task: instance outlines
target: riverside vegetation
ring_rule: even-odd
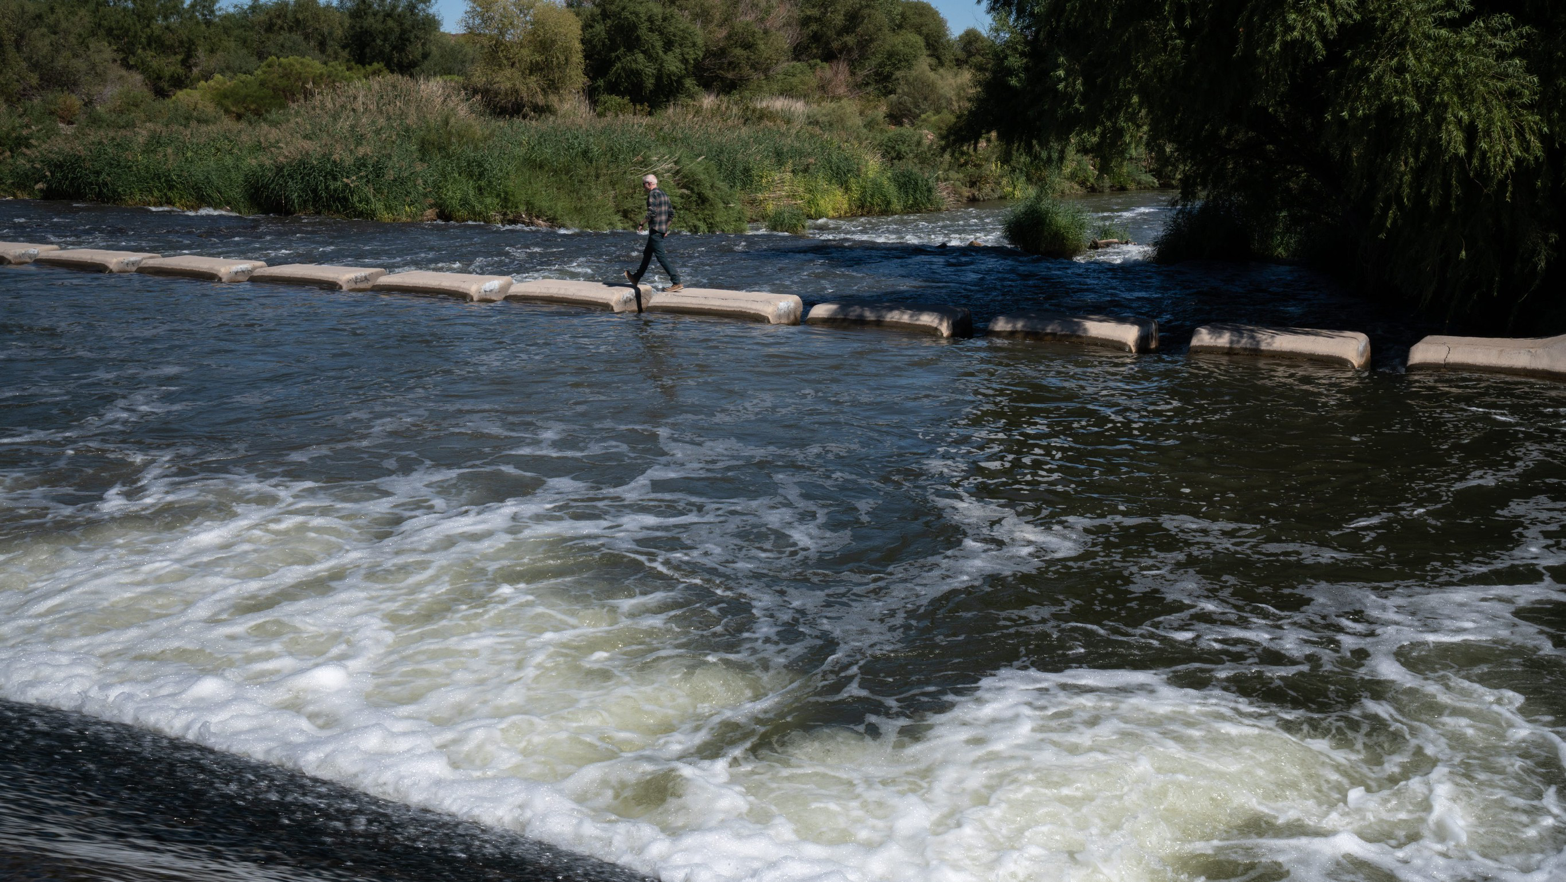
[[[1202,4],[1105,0],[989,0],[999,39],[967,126],[971,140],[996,132],[1008,144],[1058,156],[1068,148],[1118,162],[1144,151],[1181,186],[1183,207],[1158,246],[1161,260],[1198,258],[1295,260],[1323,269],[1366,294],[1420,306],[1457,328],[1537,335],[1566,331],[1566,33],[1566,5],[1555,0],[1386,0],[1374,4],[1333,0],[1227,0]]]
[[[739,0],[597,0],[559,5],[543,0],[470,0],[461,37],[440,33],[428,0],[261,0],[220,12],[212,0],[0,0],[0,188],[10,195],[396,220],[439,218],[613,228],[634,225],[641,212],[638,177],[657,172],[677,197],[683,229],[733,232],[758,221],[785,232],[802,230],[807,218],[928,211],[968,199],[1019,195],[1039,185],[1056,188],[1115,186],[1074,153],[1048,164],[978,141],[955,148],[947,138],[990,62],[994,43],[974,29],[953,39],[935,8],[919,0],[786,0],[762,5]]]

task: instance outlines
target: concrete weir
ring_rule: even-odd
[[[266,266],[265,262],[250,260],[239,260],[193,256],[178,256],[144,260],[137,268],[136,272],[151,275],[178,277],[225,283],[244,282],[249,280],[254,271]]]
[[[749,292],[696,288],[687,288],[679,292],[659,291],[644,298],[644,308],[649,312],[720,316],[789,325],[799,324],[803,313],[803,304],[800,297],[762,292]]]
[[[370,290],[457,297],[473,302],[493,302],[503,300],[513,284],[511,277],[420,271],[384,275],[374,282]]]
[[[1410,371],[1426,369],[1459,369],[1527,375],[1566,380],[1566,335],[1547,338],[1490,338],[1447,336],[1427,336],[1410,350],[1407,367]]]
[[[0,242],[0,265],[18,265],[32,263],[40,254],[59,250],[58,246],[27,243]]]
[[[1112,348],[1137,353],[1153,351],[1158,348],[1158,326],[1155,320],[1138,317],[1111,317],[1095,315],[1066,315],[1042,312],[1023,312],[998,316],[989,323],[989,335],[1011,337],[1028,340],[1085,344]]]
[[[566,305],[620,312],[635,311],[637,307],[636,291],[627,283],[616,284],[592,281],[547,279],[512,283],[505,300]],[[642,286],[644,304],[650,298],[650,288]]]
[[[1370,360],[1370,340],[1365,334],[1358,332],[1292,328],[1277,328],[1232,324],[1214,324],[1196,328],[1190,346],[1190,352],[1256,356],[1275,356],[1313,360],[1343,365],[1357,370],[1367,368]]]
[[[40,254],[34,259],[37,264],[84,271],[110,273],[134,273],[144,260],[160,258],[159,254],[101,250],[97,249],[64,249]]]
[[[972,336],[971,312],[965,308],[941,306],[907,306],[892,304],[859,304],[821,303],[813,307],[806,319],[806,324],[875,327],[935,334],[944,338]]]
[[[335,290],[352,291],[369,290],[376,281],[386,275],[386,270],[379,268],[351,267],[342,266],[289,264],[275,267],[268,266],[257,270],[249,276],[251,282],[286,284]]]

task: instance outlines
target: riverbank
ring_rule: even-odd
[[[166,118],[122,127],[109,120],[69,127],[11,119],[0,136],[0,190],[10,195],[136,206],[212,207],[244,214],[306,214],[386,221],[433,220],[511,222],[590,229],[633,228],[643,212],[639,176],[657,173],[678,202],[680,228],[693,232],[740,232],[753,222],[795,232],[809,219],[907,214],[942,209],[975,198],[1015,195],[1030,184],[1028,171],[1008,166],[984,148],[957,156],[942,153],[932,133],[865,122],[850,104],[815,106],[783,100],[757,103],[723,100],[695,102],[652,116],[559,115],[531,120],[493,118],[449,83],[386,76],[323,93],[259,122]]]

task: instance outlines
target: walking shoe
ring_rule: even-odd
[[[631,271],[628,270],[624,271],[624,275],[631,284],[635,285],[639,284],[638,279],[633,275]]]
[[[664,290],[668,292],[678,292],[684,290],[683,284],[675,284]]]

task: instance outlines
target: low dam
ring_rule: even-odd
[[[309,880],[468,878],[651,878],[705,882],[1286,879],[1296,882],[1552,879],[1566,869],[1566,825],[1560,822],[1566,683],[1566,384],[1524,377],[1405,369],[1411,348],[1438,330],[1359,301],[1294,266],[1152,266],[1139,249],[1113,245],[1072,262],[1031,258],[997,245],[998,208],[819,224],[808,235],[671,235],[668,252],[691,288],[799,296],[793,321],[650,311],[602,288],[640,255],[635,234],[227,215],[0,201],[0,241],[251,262],[249,282],[0,266],[0,709],[16,732],[0,762],[26,780],[27,799],[0,800],[0,869],[15,875],[88,871],[102,878]],[[1369,365],[1189,353],[1202,327],[1261,344],[1263,327],[1367,334]],[[827,304],[968,311],[973,336],[803,321]],[[1156,235],[1165,196],[1133,193],[1085,203],[1142,242]],[[447,272],[511,282],[460,296],[372,290],[384,277]],[[1148,325],[1061,321],[1059,316],[1141,316]]]

